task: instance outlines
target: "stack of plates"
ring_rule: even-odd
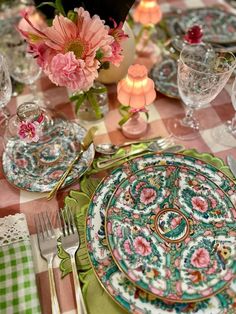
[[[233,296],[236,292],[236,230],[235,226],[236,208],[236,185],[231,179],[211,165],[189,156],[178,154],[165,153],[158,155],[148,154],[118,168],[99,185],[90,204],[88,212],[86,237],[91,263],[100,282],[109,295],[124,308],[130,312],[141,313],[157,313],[161,314],[174,313],[192,313],[207,314],[234,313]]]

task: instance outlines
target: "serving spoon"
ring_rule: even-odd
[[[104,143],[96,145],[95,146],[95,150],[99,153],[105,155],[112,155],[116,153],[120,148],[132,145],[133,144],[137,144],[146,143],[155,142],[159,145],[160,145],[165,142],[166,142],[166,140],[171,138],[171,136],[166,137],[164,138],[160,136],[152,138],[148,139],[145,139],[133,141],[126,142],[120,145],[116,145],[111,143]]]

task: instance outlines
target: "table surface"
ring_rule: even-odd
[[[39,292],[43,314],[51,313],[50,306],[50,298],[47,269],[45,261],[41,259],[37,245],[33,216],[36,213],[47,210],[53,213],[63,206],[63,201],[69,190],[78,188],[78,184],[75,184],[59,192],[56,198],[50,201],[47,201],[44,194],[28,192],[19,190],[9,184],[1,171],[0,176],[0,217],[20,212],[26,214],[28,226],[30,231],[33,245],[33,254]],[[193,141],[177,142],[182,144],[187,148],[195,148],[200,152],[210,152],[224,159],[229,154],[236,156],[236,140],[234,148],[223,146],[216,142],[212,135],[214,129],[221,128],[223,123],[232,118],[234,111],[231,103],[230,94],[231,83],[222,91],[210,105],[202,109],[198,110],[197,115],[201,122],[201,134],[199,138]],[[167,120],[173,119],[183,112],[183,108],[179,100],[169,98],[157,92],[156,100],[149,108],[150,123],[146,138],[157,136],[167,136],[168,134],[166,127]],[[116,85],[108,85],[109,97],[109,111],[104,120],[98,122],[99,130],[95,139],[95,143],[110,142],[117,144],[121,143],[127,140],[122,134],[118,128],[118,122],[120,118],[118,111],[119,104],[116,98]],[[64,88],[55,86],[44,75],[37,83],[38,90],[42,97],[50,101],[49,108],[53,108],[66,114],[68,118],[75,119],[73,105],[69,102],[67,90]],[[56,279],[57,290],[60,302],[60,306],[63,313],[75,313],[75,301],[73,296],[72,279],[70,275],[61,280],[61,276],[59,268],[59,259],[55,259],[54,267]],[[231,8],[222,0],[168,0],[161,0],[160,2],[163,13],[179,8],[183,9],[197,7],[217,5],[221,5],[229,9]],[[10,111],[13,115],[17,106],[30,98],[29,89],[25,88],[23,93],[17,97],[14,97],[8,105]],[[90,127],[92,123],[86,123],[84,127]],[[236,13],[236,9],[231,11]]]

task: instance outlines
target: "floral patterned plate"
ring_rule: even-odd
[[[8,141],[3,156],[3,169],[6,179],[12,184],[18,188],[34,192],[46,192],[50,191],[67,168],[68,164],[73,160],[76,155],[80,144],[85,135],[86,131],[83,127],[73,122],[72,122],[59,119],[54,121],[55,122],[44,135],[42,140],[37,143],[26,144],[18,138]],[[87,151],[83,153],[82,157],[79,162],[74,165],[73,170],[64,183],[62,187],[68,186],[83,174],[88,168],[92,162],[94,157],[94,147],[92,144]]]
[[[195,24],[200,24],[203,28],[204,37],[203,35],[203,41],[222,44],[236,42],[236,15],[225,11],[218,8],[210,7],[201,8],[186,10],[181,13],[181,19],[179,15],[170,15],[166,20],[167,29],[171,36],[180,35],[186,33],[186,30]]]
[[[109,246],[115,262],[128,278],[140,288],[164,300],[174,302],[195,302],[208,298],[225,288],[236,273],[236,236],[230,234],[235,224],[234,216],[235,210],[234,205],[226,194],[216,184],[201,173],[187,166],[165,165],[158,165],[145,168],[134,173],[119,185],[111,198],[107,209],[106,222],[106,233]]]
[[[161,63],[157,63],[151,70],[150,72],[150,76],[153,80],[155,85],[156,90],[169,97],[176,98],[180,98],[178,91],[177,80],[177,64],[175,60],[170,58],[166,59],[164,59]]]
[[[132,173],[148,166],[152,166],[160,164],[173,164],[177,166],[185,164],[197,171],[201,171],[201,173],[214,181],[229,197],[232,203],[236,204],[235,184],[223,173],[210,164],[200,160],[201,158],[206,159],[210,162],[216,164],[224,171],[228,173],[228,168],[222,168],[222,162],[219,158],[214,158],[209,154],[204,154],[204,156],[197,154],[198,159],[190,156],[186,156],[179,154],[173,154],[168,153],[158,155],[148,154],[140,158],[135,159],[114,170],[111,175],[104,179],[97,189],[91,202],[88,210],[86,236],[87,244],[90,260],[98,279],[105,290],[113,299],[125,309],[131,312],[141,314],[166,314],[170,313],[175,314],[185,313],[210,314],[231,314],[235,313],[236,303],[236,280],[232,281],[229,287],[222,292],[206,300],[195,303],[167,303],[141,290],[132,283],[127,278],[119,269],[113,260],[111,253],[107,246],[107,241],[105,235],[105,216],[106,208],[113,193],[119,184],[124,180]],[[197,153],[194,151],[187,151],[188,155]],[[233,230],[234,235],[236,235],[236,230]]]

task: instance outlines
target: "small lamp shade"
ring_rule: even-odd
[[[147,105],[151,104],[156,98],[156,94],[154,86],[154,81],[147,77],[147,68],[143,65],[136,64],[129,67],[127,76],[117,84],[117,95],[118,99],[122,104],[127,105],[135,109],[139,109],[143,108]]]
[[[138,22],[144,25],[152,24],[156,24],[160,21],[162,17],[162,13],[159,5],[158,5],[156,0],[141,0],[141,1],[138,5],[134,10],[133,19],[134,17],[135,22]]]
[[[156,93],[154,87],[154,83],[147,75],[147,68],[143,65],[136,64],[129,67],[127,76],[117,84],[117,95],[118,99],[122,104],[127,105],[134,109],[134,113],[131,117],[122,127],[122,131],[125,136],[133,139],[138,138],[146,133],[147,127],[147,122],[143,120],[141,116],[139,115],[139,111],[154,101],[156,97]]]

